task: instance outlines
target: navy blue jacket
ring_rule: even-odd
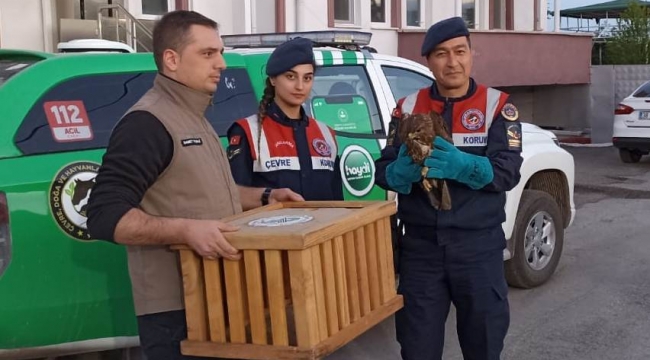
[[[277,105],[274,101],[268,108],[264,121],[271,121],[275,122],[274,126],[262,126],[266,130],[282,129],[282,134],[266,134],[266,138],[275,140],[268,146],[271,150],[275,149],[282,152],[281,156],[271,155],[270,166],[261,171],[255,169],[254,148],[251,143],[257,134],[253,134],[245,129],[246,123],[241,120],[233,124],[228,131],[229,146],[227,152],[233,176],[236,183],[243,186],[281,188],[289,188],[295,192],[301,194],[306,201],[318,200],[324,201],[337,200],[343,200],[343,194],[339,158],[336,154],[336,144],[330,144],[330,151],[334,152],[332,161],[325,160],[324,167],[314,168],[318,163],[318,156],[328,156],[327,147],[323,148],[324,141],[319,138],[313,138],[313,132],[307,132],[310,122],[313,130],[315,120],[310,118],[301,110],[302,119],[289,119]],[[299,159],[297,164],[292,160],[295,156]],[[322,154],[315,153],[319,147]]]
[[[460,98],[445,98],[439,95],[435,82],[430,88],[424,89],[399,101],[389,128],[389,138],[380,158],[376,162],[376,183],[384,189],[392,190],[388,184],[385,175],[386,167],[396,159],[401,143],[397,136],[400,117],[402,113],[424,113],[434,110],[442,115],[452,133],[455,145],[462,151],[488,157],[493,167],[494,175],[493,181],[482,189],[474,190],[462,183],[447,179],[452,205],[452,210],[437,210],[431,206],[423,189],[417,184],[413,184],[411,193],[407,195],[398,194],[398,216],[405,225],[407,233],[417,233],[420,237],[433,239],[437,237],[439,242],[444,243],[457,234],[461,234],[467,231],[487,229],[500,226],[505,219],[505,193],[517,185],[520,179],[521,154],[521,124],[516,120],[518,113],[515,107],[507,101],[509,96],[496,90],[480,86],[472,80],[467,94]]]

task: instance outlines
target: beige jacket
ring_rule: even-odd
[[[143,110],[151,113],[163,124],[173,140],[174,147],[172,160],[167,168],[145,194],[139,207],[146,213],[154,216],[199,219],[219,219],[242,211],[237,187],[232,177],[228,161],[217,134],[204,116],[207,106],[211,106],[212,97],[189,88],[171,79],[158,74],[153,86],[128,112]],[[132,285],[136,314],[141,315],[183,309],[183,292],[178,254],[165,246],[127,246],[129,271]]]

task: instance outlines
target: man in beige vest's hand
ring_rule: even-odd
[[[240,187],[233,180],[227,158],[216,133],[204,116],[219,82],[221,73],[226,67],[223,55],[223,44],[215,22],[195,12],[176,11],[166,14],[155,26],[153,43],[154,57],[158,70],[153,86],[123,117],[113,131],[89,200],[88,227],[92,237],[126,245],[130,275],[142,349],[149,360],[192,359],[181,354],[180,343],[187,335],[180,268],[177,253],[169,249],[169,245],[186,244],[206,258],[222,257],[235,260],[240,258],[240,253],[225,240],[223,233],[238,229],[218,220],[245,210],[280,201],[303,201],[301,196],[287,189],[268,189]]]

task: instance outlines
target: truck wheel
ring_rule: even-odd
[[[636,163],[640,161],[642,154],[638,151],[627,149],[623,148],[619,149],[619,155],[621,159],[624,163]]]
[[[529,288],[538,286],[546,282],[553,274],[559,262],[563,248],[564,228],[560,208],[553,198],[546,192],[535,190],[524,190],[520,203],[511,240],[514,241],[514,256],[509,260],[505,262],[505,273],[507,281],[512,287]]]

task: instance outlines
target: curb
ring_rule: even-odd
[[[614,145],[611,143],[584,143],[586,144],[580,143],[566,143],[560,142],[560,145],[568,147],[580,147],[595,148],[610,147]]]
[[[560,143],[565,144],[591,144],[591,138],[588,136],[558,136],[558,139]]]
[[[650,199],[650,190],[646,190],[630,189],[609,185],[604,185],[586,184],[574,183],[574,191],[578,191],[583,192],[604,194],[618,198],[629,199]]]
[[[558,140],[561,146],[565,146],[574,147],[610,147],[614,145],[611,142],[603,143],[592,143],[590,136],[558,136]]]

